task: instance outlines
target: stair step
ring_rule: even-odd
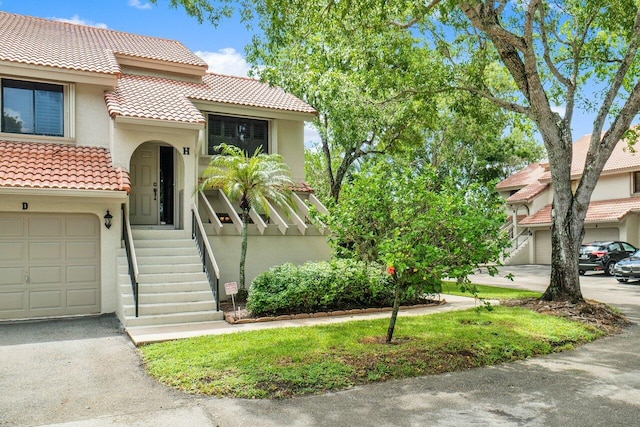
[[[222,311],[203,311],[201,312],[197,312],[179,313],[159,315],[146,315],[139,313],[140,317],[129,316],[125,316],[126,327],[161,325],[170,325],[188,323],[204,322],[221,320],[225,317]]]
[[[204,271],[202,263],[196,263],[192,264],[182,263],[158,264],[143,264],[139,263],[138,265],[140,274],[167,273],[195,273]],[[118,274],[124,274],[128,273],[128,265],[118,265]]]
[[[134,239],[134,245],[136,252],[140,248],[181,248],[183,247],[194,248],[195,244],[194,240],[190,239],[146,239],[138,240]]]
[[[191,236],[191,232],[183,230],[167,229],[160,230],[156,229],[149,229],[133,228],[132,233],[134,240],[142,240],[151,239],[155,240],[170,239],[177,239],[190,238]]]
[[[202,264],[201,258],[198,254],[197,250],[194,250],[195,255],[167,256],[139,256],[137,253],[137,261],[139,266],[148,265],[182,264]],[[124,261],[124,265],[127,265],[127,261],[125,257]]]
[[[216,311],[216,305],[211,296],[211,298],[207,301],[185,302],[157,303],[147,304],[139,303],[139,314],[147,315],[170,314],[194,312],[212,311]],[[123,304],[123,311],[126,315],[133,316],[135,312],[135,308],[133,304]]]
[[[194,281],[202,281],[207,280],[206,274],[201,271],[196,272],[182,273],[153,273],[139,274],[138,279],[139,284],[168,283],[181,283],[179,282],[188,283]]]
[[[208,281],[204,280],[205,281],[182,282],[152,283],[140,283],[138,286],[138,291],[140,295],[148,293],[159,293],[182,292],[204,291],[206,290],[210,291],[210,286]],[[122,294],[131,293],[132,289],[130,281],[125,282],[120,282],[121,290]],[[127,275],[125,280],[129,280],[128,275]]]
[[[204,290],[189,291],[173,292],[139,293],[139,304],[152,304],[171,303],[176,302],[181,303],[188,302],[209,301],[213,301],[213,295],[210,289]],[[132,291],[128,293],[123,293],[122,298],[123,304],[130,305],[134,304]]]
[[[145,257],[147,256],[151,257],[162,256],[191,256],[198,255],[198,251],[193,241],[191,247],[164,247],[160,248],[156,247],[142,247],[140,248],[136,247],[135,250],[137,258]]]

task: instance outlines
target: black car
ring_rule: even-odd
[[[582,245],[580,249],[579,266],[579,273],[583,274],[587,271],[603,271],[607,275],[613,275],[615,264],[619,261],[632,255],[638,249],[626,242],[616,241],[596,241],[588,243]]]
[[[640,280],[640,250],[638,250],[629,257],[621,260],[615,265],[614,270],[614,274],[616,278],[619,282],[626,282],[631,279]]]

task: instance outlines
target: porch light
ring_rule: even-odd
[[[105,221],[105,227],[108,229],[110,229],[112,224],[112,220],[113,216],[110,213],[108,209],[104,217]]]

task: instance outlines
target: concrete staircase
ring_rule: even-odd
[[[223,313],[216,310],[216,304],[205,273],[202,270],[202,263],[195,243],[184,230],[133,229],[133,236],[139,271],[139,316],[135,318],[135,306],[125,249],[121,249],[118,258],[119,309],[118,314],[125,328],[135,327],[191,324],[214,321],[223,319]]]

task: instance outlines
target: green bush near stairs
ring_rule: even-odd
[[[360,308],[392,306],[393,300],[393,288],[389,276],[381,265],[368,265],[362,262],[348,259],[335,259],[330,261],[312,262],[299,266],[288,263],[273,268],[257,276],[251,285],[246,309],[253,315],[260,316],[317,312]],[[401,304],[410,304],[419,302],[421,297],[415,294],[405,296]]]

